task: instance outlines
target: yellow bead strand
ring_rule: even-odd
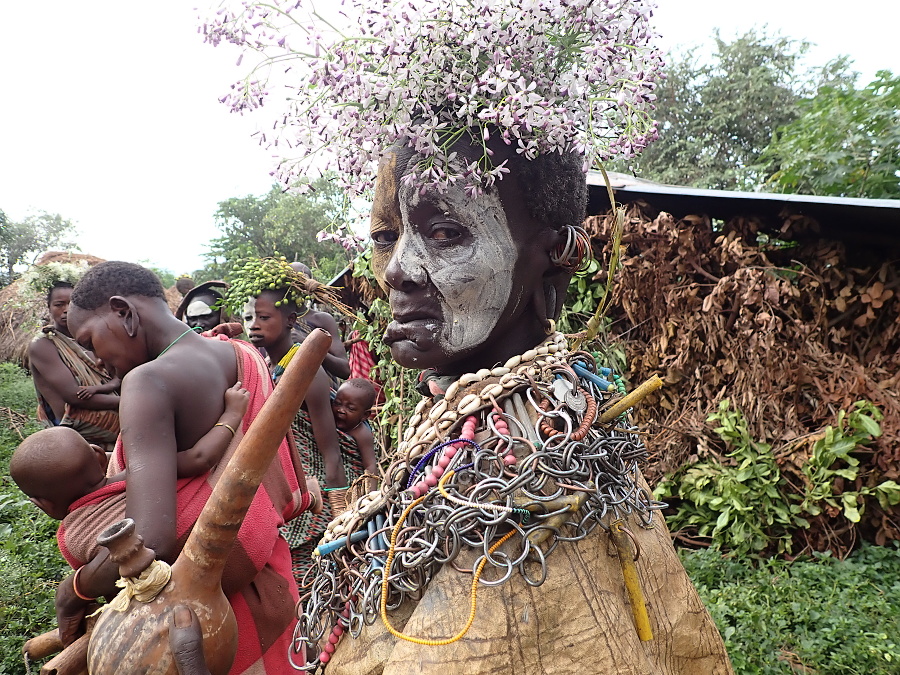
[[[460,632],[451,638],[439,640],[430,640],[409,636],[395,629],[391,624],[387,615],[387,598],[390,572],[395,553],[396,540],[404,522],[411,510],[426,499],[427,495],[423,495],[415,500],[406,508],[395,526],[391,536],[388,555],[383,572],[380,607],[381,618],[385,626],[391,634],[400,639],[426,646],[441,646],[451,644],[461,639],[468,631],[474,621],[476,611],[478,582],[487,560],[487,555],[483,558],[477,567],[474,574],[471,589],[471,596],[469,616],[465,625]],[[511,530],[488,549],[489,556],[514,534],[517,530]]]

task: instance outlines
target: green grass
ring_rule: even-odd
[[[0,424],[0,675],[26,673],[21,654],[21,647],[25,640],[56,627],[53,601],[56,585],[67,568],[56,546],[55,535],[57,524],[28,501],[11,480],[8,470],[10,456],[21,440],[19,433],[26,436],[39,428],[32,418],[36,403],[33,385],[25,372],[12,364],[4,363],[0,365]],[[29,416],[22,427],[17,426],[24,421],[5,409]]]
[[[843,561],[827,556],[795,561],[734,559],[723,556],[714,549],[681,553],[688,572],[723,636],[736,673],[760,675],[802,673],[825,675],[838,674],[895,675],[900,672],[900,547],[895,543],[882,547],[865,545]]]
[[[825,557],[792,562],[727,557],[714,550],[682,552],[684,564],[724,637],[737,674],[894,675],[900,673],[900,547],[894,545],[882,547],[864,546],[844,562]],[[0,645],[0,675],[24,675],[26,671],[20,653],[25,639],[54,628],[53,597],[56,585],[67,568],[57,550],[54,537],[56,524],[26,500],[8,476],[8,462],[20,438],[4,409],[0,411]],[[0,364],[0,406],[31,416],[35,403],[33,385],[25,372],[10,364]],[[39,428],[30,420],[21,431],[25,436]]]

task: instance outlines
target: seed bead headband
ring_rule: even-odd
[[[245,259],[237,267],[231,283],[223,299],[223,305],[236,314],[241,313],[246,302],[267,290],[284,291],[284,297],[274,303],[279,307],[291,302],[301,306],[310,296],[319,302],[328,304],[347,316],[354,317],[354,312],[340,301],[337,289],[329,286],[293,269],[284,257]]]

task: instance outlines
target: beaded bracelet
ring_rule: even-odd
[[[79,567],[73,575],[72,580],[72,584],[73,590],[76,596],[85,601],[90,602],[96,600],[96,597],[88,597],[84,595],[78,590],[77,582],[78,574],[82,571],[83,567]]]

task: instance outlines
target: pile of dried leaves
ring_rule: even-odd
[[[696,459],[725,453],[706,418],[727,397],[747,416],[753,438],[772,444],[783,473],[793,480],[803,480],[799,470],[820,430],[834,422],[837,412],[864,398],[875,403],[884,414],[883,435],[864,453],[857,486],[900,477],[900,403],[895,393],[900,377],[900,272],[897,260],[887,260],[886,252],[820,238],[816,221],[803,216],[785,214],[777,224],[751,217],[738,217],[726,222],[712,222],[705,216],[688,216],[679,220],[640,201],[628,205],[622,256],[612,305],[613,333],[626,342],[630,383],[638,383],[657,372],[667,384],[636,415],[653,433],[650,445],[653,460],[647,472],[651,481]],[[858,534],[878,543],[900,538],[900,512],[887,513],[869,503],[857,533],[834,513],[818,516],[805,536],[813,548],[846,552]],[[599,257],[608,260],[612,216],[596,216],[585,221]]]

